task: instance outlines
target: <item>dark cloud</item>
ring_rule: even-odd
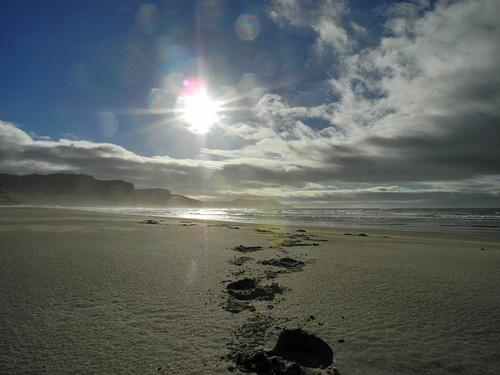
[[[400,155],[401,148],[419,150],[419,154],[404,159],[395,157],[370,157],[358,155],[353,147],[331,148],[337,155],[317,168],[290,164],[286,165],[278,161],[257,160],[254,164],[233,158],[226,162],[205,162],[189,159],[182,160],[165,157],[142,157],[114,144],[101,144],[84,141],[61,140],[57,141],[33,140],[19,129],[10,124],[2,123],[0,129],[4,135],[15,133],[16,137],[2,137],[0,143],[0,170],[5,173],[27,174],[36,172],[45,173],[66,171],[89,174],[102,179],[122,179],[133,182],[137,187],[161,187],[170,188],[173,192],[205,197],[235,197],[239,196],[258,197],[270,196],[296,204],[312,205],[327,201],[338,204],[357,204],[361,202],[374,205],[390,202],[401,204],[419,204],[442,201],[457,202],[473,199],[477,204],[488,201],[495,202],[499,194],[492,193],[498,185],[498,181],[486,180],[479,184],[465,181],[462,185],[446,186],[452,172],[446,174],[442,168],[433,168],[433,164],[426,163],[421,150],[426,148],[435,151],[440,149],[440,141],[410,138],[396,142],[381,138],[370,139],[371,144],[394,155]],[[442,186],[436,187],[405,189],[389,187],[338,189],[321,183],[332,180],[356,183],[401,180],[406,177],[411,181],[428,180],[434,175],[437,181],[443,181]],[[22,141],[16,145],[6,139]],[[449,163],[438,161],[449,168]],[[492,133],[481,132],[487,137]],[[320,154],[325,155],[324,149]]]

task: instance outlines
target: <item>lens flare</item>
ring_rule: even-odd
[[[148,107],[156,109],[167,109],[171,107],[173,99],[172,95],[170,95],[168,91],[154,88],[150,93],[148,97]]]
[[[139,28],[144,32],[148,34],[152,34],[155,33],[161,21],[161,16],[159,11],[156,5],[148,4],[143,4],[137,12],[136,17],[136,22]]]
[[[258,20],[254,15],[247,14],[240,15],[235,24],[235,30],[239,38],[243,40],[251,41],[255,39],[258,35],[260,31],[260,25]]]
[[[108,111],[102,111],[98,113],[98,121],[100,132],[103,136],[108,137],[112,137],[118,129],[119,125],[114,114]]]
[[[203,134],[208,132],[214,123],[218,121],[219,117],[217,112],[219,110],[217,102],[212,100],[207,94],[205,90],[203,88],[198,92],[194,92],[181,98],[183,117],[189,128],[191,130],[196,133]]]

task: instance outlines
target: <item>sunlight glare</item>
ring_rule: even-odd
[[[217,121],[219,117],[217,113],[218,109],[218,103],[210,99],[206,92],[202,90],[197,94],[184,97],[184,118],[191,130],[201,134],[204,134],[208,132],[213,124]]]

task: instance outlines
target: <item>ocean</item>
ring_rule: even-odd
[[[424,232],[478,234],[500,234],[500,208],[449,208],[407,209],[218,209],[172,208],[104,208],[94,210],[102,212],[145,215],[161,217],[172,217],[188,219],[200,219],[246,223],[254,223],[276,225],[313,226],[333,228],[386,230]]]

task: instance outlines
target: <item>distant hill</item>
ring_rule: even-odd
[[[239,208],[262,209],[283,209],[292,208],[291,206],[283,204],[274,199],[256,200],[240,199],[236,199],[231,201],[221,201],[207,202],[205,206],[212,208]]]
[[[39,200],[45,204],[68,205],[88,205],[92,206],[105,204],[110,205],[122,204],[132,198],[135,193],[134,184],[120,180],[108,181],[97,180],[89,175],[58,174],[42,175],[36,174],[23,176],[19,176],[4,174],[0,174],[0,189],[9,192],[20,194],[18,199],[23,200]]]
[[[6,174],[0,174],[0,205],[17,205],[21,204],[36,205],[49,205],[99,207],[119,206],[124,207],[151,207],[222,208],[272,208],[276,209],[289,208],[291,206],[284,205],[273,199],[263,200],[252,200],[238,199],[231,201],[204,202],[181,195],[175,195],[165,189],[136,189],[132,183],[120,180],[103,181],[87,175],[63,174],[59,173],[47,175],[36,174],[23,176],[18,176]]]
[[[169,203],[168,207],[189,208],[203,208],[205,207],[205,203],[201,201],[184,196],[180,195],[172,195],[172,197]]]
[[[172,197],[170,190],[155,188],[157,189],[139,189],[135,190],[133,199],[129,199],[129,204],[134,206],[149,207],[164,207],[168,204]]]

